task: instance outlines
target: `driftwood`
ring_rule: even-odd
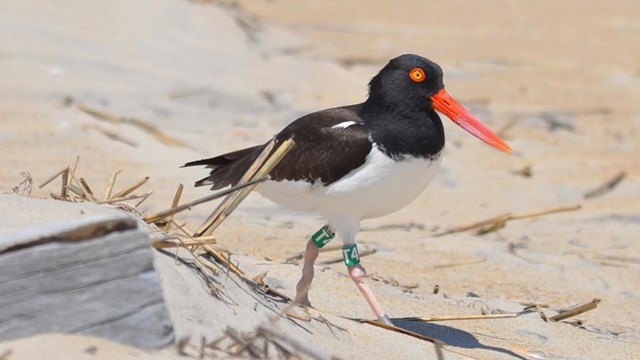
[[[92,215],[57,224],[27,229],[0,237],[0,339],[7,340],[41,333],[58,332],[68,332],[103,337],[129,345],[146,348],[160,348],[171,344],[174,338],[171,321],[165,306],[159,279],[153,268],[153,257],[146,232],[138,229],[136,219],[122,215]]]

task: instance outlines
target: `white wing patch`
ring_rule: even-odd
[[[357,123],[353,121],[346,121],[332,126],[332,128],[340,129],[344,129],[353,125],[356,125]]]

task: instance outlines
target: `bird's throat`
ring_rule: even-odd
[[[380,147],[387,156],[399,160],[407,157],[432,158],[441,152],[445,143],[444,131],[442,123],[438,115],[434,110],[422,111],[403,111],[397,108],[389,112],[379,108],[379,112],[366,112],[362,115],[371,134],[371,140]]]

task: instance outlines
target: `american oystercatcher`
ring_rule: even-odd
[[[320,213],[328,223],[312,236],[307,243],[301,280],[297,283],[295,303],[309,305],[308,293],[314,274],[313,266],[320,249],[337,234],[343,242],[343,256],[349,274],[380,321],[392,325],[365,281],[366,272],[359,259],[356,242],[361,220],[383,216],[403,208],[413,200],[425,189],[441,163],[445,139],[443,125],[436,110],[445,115],[468,132],[499,150],[510,152],[511,148],[498,136],[477,120],[444,90],[442,67],[427,59],[416,55],[403,55],[393,59],[370,81],[368,99],[363,103],[324,110],[306,115],[294,121],[275,136],[277,142],[293,138],[296,144],[269,175],[270,179],[255,189],[264,196],[282,206],[301,211]],[[232,152],[212,158],[189,162],[185,166],[204,165],[211,170],[210,175],[196,182],[194,186],[210,186],[214,190],[236,184],[267,144]]]

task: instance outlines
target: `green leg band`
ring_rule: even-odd
[[[325,225],[315,233],[311,236],[311,239],[319,249],[323,247],[331,241],[335,236],[329,229],[327,225]]]
[[[360,263],[360,259],[358,251],[357,246],[356,244],[352,244],[350,245],[346,245],[342,247],[342,250],[344,262],[347,267],[352,267],[357,265]]]

